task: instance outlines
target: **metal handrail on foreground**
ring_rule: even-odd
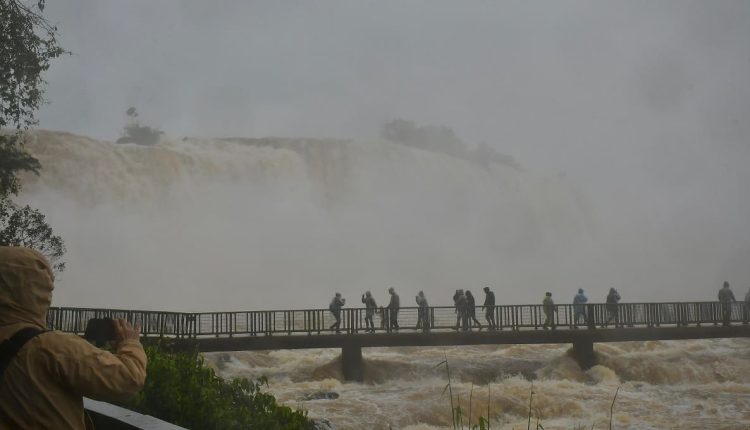
[[[331,325],[336,321],[329,309],[318,309],[190,313],[86,308],[54,307],[49,310],[46,323],[50,329],[82,334],[90,318],[122,318],[141,326],[141,333],[145,336],[181,338],[251,336],[331,334],[337,332]],[[744,302],[737,302],[726,305],[719,302],[683,302],[679,303],[651,303],[589,304],[583,305],[584,314],[576,320],[576,310],[580,310],[580,305],[555,305],[552,329],[580,329],[675,326],[732,323],[748,324],[750,313]],[[546,317],[543,305],[500,305],[492,309],[498,330],[543,330]],[[427,323],[430,331],[448,331],[456,329],[459,322],[454,307],[427,307]],[[342,308],[340,331],[348,334],[367,333],[365,308]],[[413,330],[417,327],[419,307],[406,307],[399,310],[396,317],[400,330]],[[381,308],[374,313],[375,332],[390,333],[398,331],[388,323],[390,316],[389,310]],[[477,320],[486,328],[485,309],[478,305],[475,310]],[[725,310],[729,318],[725,322]]]

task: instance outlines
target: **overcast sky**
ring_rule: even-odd
[[[576,185],[593,196],[600,214],[632,210],[635,219],[678,226],[674,235],[690,231],[732,239],[734,247],[750,255],[748,186],[750,177],[750,1],[504,1],[324,1],[89,1],[49,1],[45,13],[58,25],[63,46],[75,54],[57,60],[47,74],[49,104],[39,113],[40,126],[114,140],[119,136],[128,106],[137,106],[142,122],[159,127],[172,136],[256,136],[373,137],[382,123],[395,117],[452,127],[468,144],[484,141],[513,156],[525,167],[551,176],[564,172]]]

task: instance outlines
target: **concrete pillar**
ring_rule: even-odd
[[[578,340],[573,343],[573,355],[578,363],[582,370],[588,370],[596,364],[596,357],[593,348],[593,342],[589,340]]]
[[[350,381],[363,382],[363,366],[362,349],[358,346],[346,346],[342,348],[342,353],[341,357],[343,376],[346,381]]]

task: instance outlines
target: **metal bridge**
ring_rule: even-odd
[[[546,318],[543,305],[499,305],[492,309],[497,325],[495,330],[488,330],[484,307],[476,307],[477,318],[482,324],[481,331],[475,326],[469,332],[457,327],[457,315],[454,307],[426,307],[427,327],[416,329],[419,312],[417,307],[402,307],[397,314],[398,329],[389,324],[389,309],[380,309],[373,318],[376,327],[372,333],[367,330],[364,308],[341,308],[340,334],[335,332],[333,314],[327,309],[280,310],[227,312],[172,312],[60,307],[50,308],[46,319],[49,328],[83,335],[89,318],[123,318],[140,325],[142,335],[147,338],[171,338],[177,348],[196,348],[201,352],[222,351],[321,348],[342,348],[342,363],[345,379],[362,380],[362,347],[556,343],[573,343],[573,355],[584,369],[595,365],[593,342],[605,342],[742,337],[750,337],[750,313],[744,303],[737,302],[726,305],[718,302],[654,303],[585,304],[585,315],[576,321],[576,305],[556,305],[552,325],[546,330],[544,324]]]

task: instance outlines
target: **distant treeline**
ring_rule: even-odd
[[[487,167],[492,163],[507,165],[521,171],[521,167],[512,156],[500,153],[494,148],[483,142],[472,148],[460,139],[450,127],[429,125],[419,126],[415,122],[398,118],[386,123],[381,127],[380,136],[386,140],[403,145],[440,153],[464,159]]]

